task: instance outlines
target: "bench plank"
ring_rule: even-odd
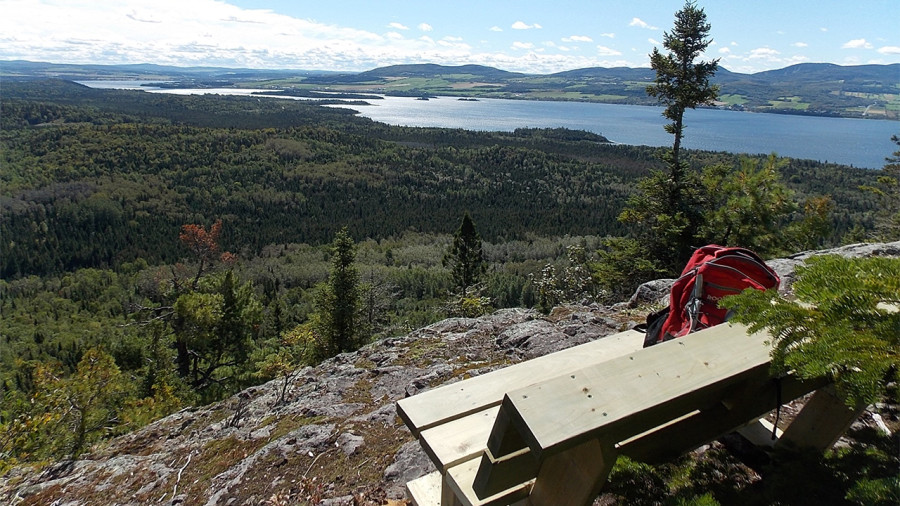
[[[511,391],[504,398],[501,409],[509,418],[540,462],[548,454],[572,447],[603,432],[601,442],[614,444],[621,440],[659,425],[697,409],[715,405],[723,392],[749,378],[764,378],[768,376],[770,346],[766,343],[771,339],[765,332],[748,336],[744,327],[721,325],[606,362],[599,366],[587,367],[522,389]]]
[[[515,386],[523,386],[550,379],[564,372],[625,355],[642,349],[644,334],[630,330],[501,369],[493,372],[433,389],[401,400],[396,403],[398,413],[414,436],[418,438],[421,432],[452,420],[470,415],[489,407],[499,405],[505,393]]]
[[[479,459],[473,459],[451,468],[447,471],[447,480],[450,487],[464,506],[495,506],[517,504],[521,500],[526,500],[534,483],[534,479],[527,480],[499,493],[480,499],[475,493],[472,487],[479,464]]]
[[[412,481],[407,482],[406,486],[408,494],[412,500],[413,506],[441,506],[442,475],[440,471],[435,471]]]
[[[484,449],[494,421],[499,410],[499,406],[494,406],[485,410],[477,412],[465,417],[422,431],[420,438],[420,443],[439,471],[445,472],[448,468],[475,457],[479,457]]]
[[[620,453],[639,461],[651,463],[662,462],[676,457],[701,445],[746,426],[749,421],[758,419],[777,407],[778,389],[782,390],[781,397],[784,402],[788,402],[826,384],[826,380],[801,380],[790,376],[782,379],[780,387],[772,378],[761,375],[750,380],[740,389],[728,393],[713,407],[694,412],[672,423],[620,443]],[[771,447],[771,426],[766,436]]]

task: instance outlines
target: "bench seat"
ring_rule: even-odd
[[[802,381],[792,376],[779,379],[770,378],[770,337],[764,333],[748,335],[744,326],[722,325],[644,349],[642,333],[629,331],[418,394],[397,402],[398,412],[438,470],[407,485],[413,504],[433,506],[524,504],[588,504],[596,497],[617,457],[622,454],[647,463],[667,460],[739,428],[761,441],[759,419],[778,405],[818,389],[780,441],[796,441],[823,449],[829,447],[863,408],[849,409],[827,388],[825,379]],[[827,426],[815,422],[824,417],[831,421]]]

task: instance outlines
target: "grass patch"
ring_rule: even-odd
[[[800,97],[793,96],[791,97],[781,97],[776,100],[771,100],[770,104],[773,109],[808,110],[810,104],[806,102],[802,102]]]
[[[749,101],[744,96],[737,94],[723,94],[718,97],[718,100],[728,105],[744,105]]]
[[[434,353],[447,347],[447,343],[439,338],[421,338],[411,342],[407,348],[405,353],[401,353],[393,365],[401,365],[406,366],[417,365],[426,356],[432,359],[438,358]]]

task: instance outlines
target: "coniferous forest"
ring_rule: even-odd
[[[250,97],[186,96],[92,89],[64,81],[4,82],[0,135],[0,385],[0,467],[76,454],[98,439],[128,431],[185,405],[208,402],[323,358],[325,330],[342,301],[334,293],[352,293],[354,343],[401,332],[450,316],[512,306],[545,307],[558,302],[592,300],[608,302],[629,290],[604,286],[602,274],[615,264],[604,248],[617,238],[636,236],[619,217],[640,180],[663,166],[660,149],[609,144],[597,134],[563,129],[524,129],[502,132],[392,127],[355,116],[350,110],[300,101]],[[770,246],[769,254],[863,240],[873,234],[879,207],[877,196],[859,188],[877,186],[879,172],[802,160],[778,160],[777,176],[795,205],[779,225],[796,236]],[[460,292],[444,259],[466,212],[483,242],[484,269],[471,292]],[[737,171],[748,162],[733,154],[687,151],[681,155],[693,171],[716,166],[721,174]],[[580,272],[583,289],[564,293],[552,287]],[[352,279],[353,286],[341,292],[340,279]],[[805,227],[819,216],[815,235]],[[63,403],[80,409],[52,411]]]

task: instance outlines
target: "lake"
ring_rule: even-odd
[[[661,107],[588,103],[490,99],[480,99],[476,102],[459,100],[454,97],[442,97],[423,100],[412,98],[386,97],[369,106],[351,107],[367,118],[394,125],[510,131],[520,127],[563,127],[586,130],[604,135],[613,142],[633,145],[670,146],[674,138],[662,128],[666,122]],[[832,162],[866,168],[881,168],[897,146],[889,140],[892,134],[900,134],[900,122],[893,121],[750,113],[715,109],[698,109],[686,111],[683,146],[687,148],[738,153],[763,154],[774,152],[782,156]]]
[[[522,127],[547,128],[562,127],[585,130],[604,135],[613,142],[633,145],[670,146],[673,138],[663,130],[662,107],[569,102],[492,99],[464,101],[454,97],[439,97],[426,100],[402,97],[385,97],[366,106],[348,106],[368,118],[391,125],[456,128],[487,131],[510,131]],[[891,135],[900,134],[900,122],[895,121],[752,113],[713,109],[698,109],[685,112],[684,148],[737,153],[766,154],[774,152],[781,156],[837,163],[864,168],[881,168],[897,147],[890,140]],[[247,95],[259,90],[223,88],[219,89],[149,89],[134,81],[79,81],[90,87],[140,89],[158,93]]]

